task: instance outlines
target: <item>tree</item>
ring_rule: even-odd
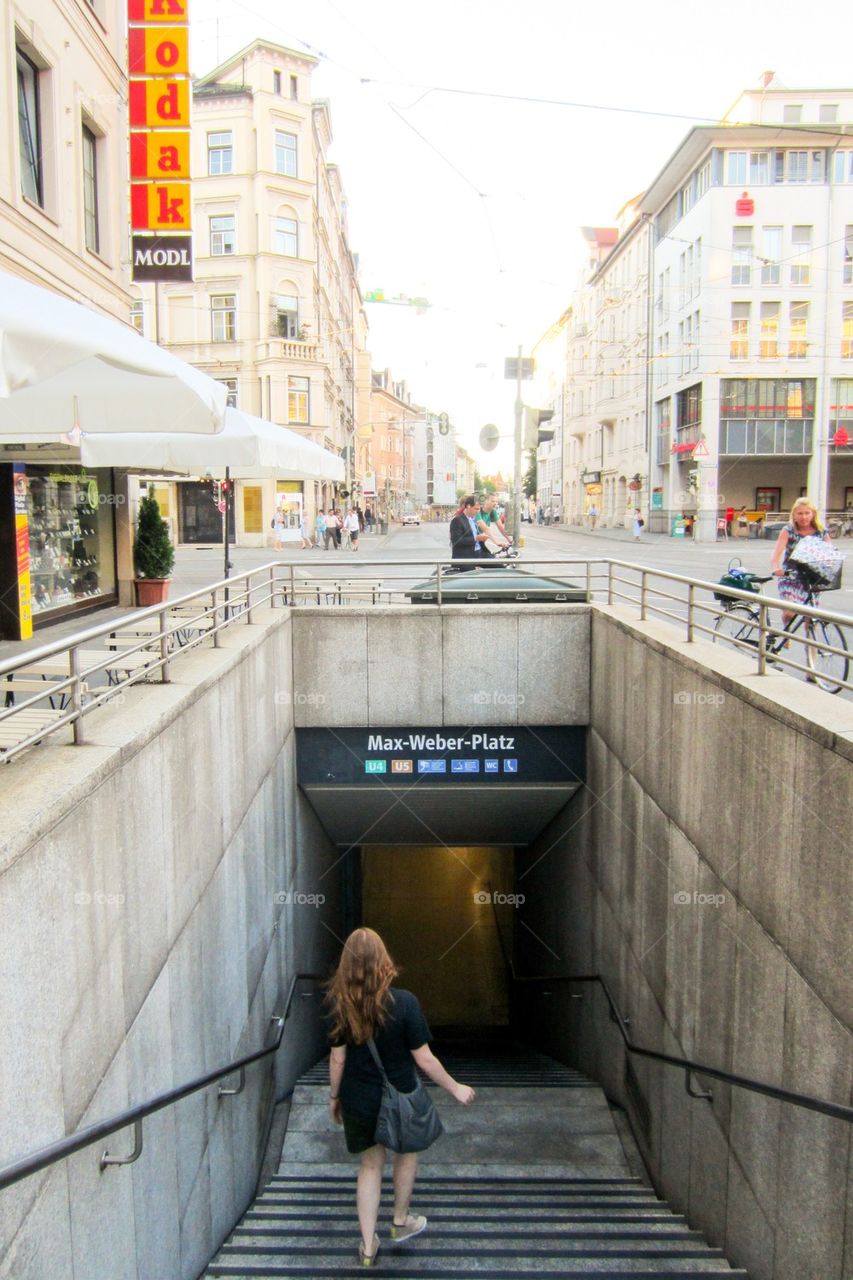
[[[168,579],[174,565],[175,554],[174,547],[169,536],[168,527],[160,513],[159,506],[154,493],[149,491],[140,503],[134,549],[134,564],[137,577],[143,579]]]
[[[529,457],[529,464],[527,470],[523,473],[522,480],[522,491],[529,498],[535,498],[537,494],[537,461],[535,451],[531,450],[528,455]]]

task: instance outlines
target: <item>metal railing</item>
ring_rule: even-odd
[[[282,1042],[286,1023],[290,1013],[297,984],[302,981],[319,981],[321,974],[299,973],[292,978],[282,1015],[273,1015],[271,1022],[278,1028],[273,1042],[260,1050],[240,1057],[222,1067],[198,1076],[175,1088],[165,1091],[134,1107],[128,1108],[69,1136],[52,1143],[0,1170],[0,1191],[79,1151],[102,1141],[112,1134],[132,1126],[134,1130],[134,1147],[128,1156],[114,1157],[105,1149],[98,1164],[102,1171],[110,1166],[133,1163],[143,1151],[143,1122],[146,1117],[166,1108],[224,1078],[235,1074],[239,1076],[238,1087],[227,1089],[220,1087],[217,1096],[221,1098],[236,1096],[243,1091],[246,1068],[276,1053]]]
[[[75,746],[85,742],[84,718],[128,688],[158,676],[161,683],[169,683],[171,664],[184,653],[208,641],[218,648],[222,631],[233,625],[253,622],[255,610],[262,606],[410,605],[406,592],[425,577],[435,584],[434,606],[444,606],[447,581],[471,583],[471,596],[476,597],[475,583],[487,584],[490,571],[475,561],[453,561],[448,558],[357,560],[345,552],[316,567],[293,561],[275,561],[150,608],[138,609],[65,638],[23,652],[0,663],[0,686],[7,704],[0,708],[0,762],[10,761],[21,752],[70,726]],[[538,557],[504,564],[508,570],[541,572],[584,592],[586,601],[633,608],[642,622],[654,618],[674,624],[688,641],[722,639],[714,629],[729,610],[714,597],[723,595],[728,603],[745,602],[757,611],[755,640],[741,642],[728,636],[727,643],[745,653],[756,673],[766,675],[769,665],[811,678],[810,665],[775,644],[786,632],[773,617],[783,611],[839,627],[847,649],[820,641],[801,627],[797,643],[853,661],[853,619],[849,614],[794,603],[631,562],[604,557]],[[30,677],[48,668],[54,678],[43,678],[43,689]],[[850,671],[837,683],[846,692],[853,691]],[[118,647],[114,637],[123,633],[130,637]],[[114,648],[88,649],[101,640]],[[105,677],[111,682],[104,686],[93,682]],[[478,573],[459,573],[460,569],[479,569]]]
[[[628,1035],[629,1019],[621,1012],[605,979],[600,974],[584,975],[518,975],[510,959],[509,968],[512,981],[518,984],[529,983],[561,983],[574,984],[592,983],[600,985],[608,1003],[611,1020],[616,1024],[627,1052],[633,1055],[657,1061],[685,1071],[685,1088],[691,1097],[713,1101],[712,1092],[705,1090],[695,1091],[691,1085],[691,1077],[701,1075],[755,1093],[848,1122],[853,1122],[853,1107],[848,1106],[776,1086],[749,1076],[745,1076],[705,1063],[656,1050],[635,1043]]]

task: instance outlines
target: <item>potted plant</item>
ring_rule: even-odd
[[[150,490],[140,502],[133,553],[136,576],[135,583],[138,605],[142,607],[162,603],[168,595],[168,580],[174,564],[175,553],[166,522],[161,515],[156,498]]]

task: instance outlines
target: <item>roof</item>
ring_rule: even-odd
[[[198,85],[206,85],[217,80],[221,76],[235,68],[239,68],[240,64],[253,53],[264,50],[283,55],[285,58],[297,60],[312,68],[320,64],[318,59],[306,51],[295,50],[264,39],[257,38],[197,81]]]

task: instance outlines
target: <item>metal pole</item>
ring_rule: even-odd
[[[521,462],[522,456],[522,428],[523,414],[522,391],[522,356],[523,348],[519,345],[517,355],[516,395],[515,406],[514,445],[514,470],[512,516],[512,527],[511,531],[514,541],[518,543],[520,527]]]

